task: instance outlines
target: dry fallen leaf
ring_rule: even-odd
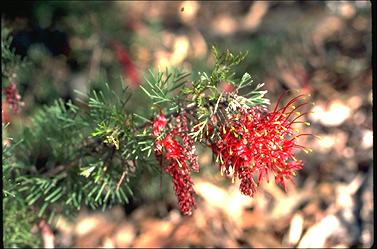
[[[200,181],[202,182],[196,182],[195,187],[196,191],[199,195],[203,197],[207,204],[223,211],[231,219],[238,224],[242,223],[242,213],[244,208],[251,205],[253,199],[247,196],[241,194],[238,188],[233,185],[226,191],[219,187],[208,182]]]
[[[324,218],[318,223],[311,227],[306,232],[298,245],[298,248],[320,248],[325,247],[325,243],[328,238],[337,230],[342,228],[342,225],[338,218],[334,215],[329,215]]]
[[[103,237],[110,234],[116,226],[116,224],[110,220],[106,214],[100,213],[96,213],[89,215],[83,215],[79,220],[74,229],[74,234],[76,235],[76,239],[75,246],[78,247],[96,247],[100,246],[100,243]]]
[[[129,247],[133,241],[136,235],[136,232],[134,226],[128,222],[124,222],[120,224],[115,231],[113,236],[112,237],[117,248],[118,247]]]
[[[180,10],[179,16],[184,23],[189,24],[193,22],[200,8],[200,2],[196,1],[185,1],[181,2],[179,6],[178,6]]]
[[[296,213],[293,217],[291,221],[290,227],[288,235],[287,242],[290,246],[295,246],[299,241],[301,237],[303,230],[304,218],[302,214],[300,213]]]
[[[238,23],[233,17],[225,14],[221,14],[223,15],[219,15],[213,19],[212,24],[212,29],[217,35],[221,35],[225,36],[230,35],[237,31]]]
[[[132,244],[132,247],[164,247],[166,240],[174,228],[172,223],[166,221],[155,219],[148,218],[141,222],[140,226],[141,226],[140,232],[141,234],[136,238]]]
[[[255,30],[260,24],[263,18],[266,14],[269,8],[269,2],[267,1],[255,1],[250,7],[250,8],[247,14],[242,21],[241,24],[242,29],[249,32]]]
[[[341,125],[344,121],[350,117],[352,109],[344,103],[338,100],[334,100],[329,103],[328,107],[325,107],[325,106],[318,103],[313,107],[310,114],[309,113],[309,118],[314,122],[319,122],[325,126],[337,126]]]
[[[267,231],[251,231],[250,233],[245,239],[252,248],[274,248],[281,247],[282,245],[276,237],[271,233]]]

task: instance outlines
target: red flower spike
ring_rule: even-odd
[[[296,159],[293,152],[297,148],[306,150],[306,148],[297,144],[297,138],[301,136],[311,134],[301,134],[295,135],[295,130],[292,126],[296,123],[303,123],[296,120],[306,114],[296,114],[297,109],[305,105],[305,103],[293,108],[293,104],[303,95],[294,98],[290,101],[282,108],[278,109],[278,103],[273,112],[268,112],[262,107],[251,107],[247,109],[241,109],[239,113],[230,117],[220,129],[219,137],[212,147],[214,154],[217,155],[219,166],[222,172],[233,175],[233,181],[237,176],[241,181],[240,190],[244,195],[254,196],[258,186],[265,177],[268,182],[270,172],[275,176],[275,182],[281,185],[286,191],[285,181],[290,180],[296,175],[295,171],[303,168],[303,162]],[[256,183],[253,176],[258,176]]]
[[[196,149],[194,144],[194,140],[188,135],[189,131],[187,122],[187,118],[182,114],[176,118],[177,130],[180,134],[187,159],[190,163],[191,165],[191,169],[195,172],[199,172],[199,168],[198,157],[196,153]]]
[[[187,215],[192,213],[192,209],[196,208],[195,193],[193,186],[193,182],[190,176],[190,170],[199,171],[199,167],[197,155],[195,153],[195,148],[193,139],[188,134],[189,130],[188,129],[187,120],[184,115],[180,115],[175,118],[175,128],[168,132],[166,136],[161,140],[155,140],[155,151],[156,157],[160,159],[161,167],[163,162],[166,163],[165,172],[172,176],[174,188],[178,199],[179,207],[182,213]],[[161,135],[161,131],[166,127],[167,122],[166,117],[162,114],[153,122],[152,136],[156,138]]]
[[[197,207],[196,202],[194,196],[195,196],[195,192],[193,188],[193,182],[190,176],[186,174],[182,173],[182,172],[177,165],[178,164],[172,163],[174,164],[170,164],[166,169],[166,172],[170,174],[172,176],[174,188],[178,200],[178,204],[180,209],[183,214],[187,215],[191,215],[192,213],[192,209],[196,208]]]
[[[153,123],[153,127],[152,132],[153,137],[157,137],[165,127],[167,123],[167,121],[165,116],[162,112],[158,117]]]
[[[191,214],[193,208],[196,208],[196,204],[194,196],[195,192],[193,188],[193,182],[190,176],[190,170],[187,164],[188,159],[187,152],[184,148],[174,137],[176,130],[171,130],[164,139],[162,143],[165,150],[166,150],[165,159],[167,161],[167,165],[165,169],[166,173],[170,174],[173,179],[174,188],[178,199],[179,208],[183,214]]]

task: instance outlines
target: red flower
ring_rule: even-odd
[[[227,82],[221,82],[220,87],[219,85],[220,91],[226,92],[224,93],[229,93],[234,92],[235,88],[231,83]]]
[[[20,111],[20,106],[22,105],[21,98],[21,97],[18,92],[17,87],[15,83],[11,83],[9,86],[5,87],[2,91],[5,93],[6,97],[6,102],[9,106],[11,110],[15,113],[19,113]]]
[[[297,144],[297,138],[301,136],[310,134],[301,134],[295,135],[295,130],[292,126],[296,123],[303,123],[296,120],[306,114],[299,114],[293,118],[292,117],[298,109],[307,103],[301,104],[294,108],[293,104],[302,96],[300,95],[288,102],[283,108],[278,109],[278,103],[273,112],[268,112],[262,107],[251,107],[247,109],[241,109],[239,113],[233,115],[222,125],[220,134],[216,142],[212,144],[212,149],[217,158],[220,167],[221,173],[225,172],[233,176],[233,181],[237,176],[241,180],[240,189],[243,194],[253,196],[256,191],[258,186],[265,177],[268,180],[271,172],[275,177],[275,182],[281,184],[286,191],[285,181],[296,175],[295,170],[302,169],[303,163],[295,158],[294,153],[296,148],[307,149],[302,146]],[[257,181],[252,177],[257,176]],[[292,110],[287,110],[292,106]]]
[[[175,130],[172,130],[165,138],[163,141],[163,146],[166,151],[165,159],[167,163],[165,170],[166,173],[170,174],[173,179],[174,188],[178,199],[179,208],[183,214],[191,214],[193,208],[196,208],[196,204],[194,196],[195,192],[193,188],[193,182],[190,176],[190,170],[187,164],[187,155],[185,154],[186,150],[178,142],[174,137]]]
[[[133,88],[137,88],[139,86],[140,82],[139,75],[137,71],[136,67],[130,58],[129,54],[119,41],[113,41],[111,44],[115,50],[115,53],[118,61],[121,65],[124,73],[128,78],[131,82],[130,86]]]
[[[298,137],[312,134],[299,134],[297,130],[293,128],[294,124],[303,122],[297,120],[307,113],[300,114],[297,110],[308,103],[299,104],[296,108],[293,104],[303,95],[294,98],[283,107],[278,109],[280,98],[274,110],[270,112],[263,106],[258,106],[246,108],[240,108],[239,112],[222,118],[212,117],[205,136],[217,158],[221,172],[233,176],[233,182],[236,177],[241,180],[240,190],[244,195],[252,196],[257,192],[257,188],[265,177],[268,182],[270,174],[274,175],[276,183],[282,185],[286,191],[286,180],[292,180],[292,176],[296,176],[296,171],[303,168],[303,162],[295,159],[295,150],[299,148],[307,152],[306,148],[296,143]],[[198,171],[199,167],[193,139],[189,135],[188,123],[184,112],[169,122],[169,131],[162,133],[168,122],[164,115],[160,114],[153,123],[152,134],[155,139],[155,153],[161,164],[165,163],[165,172],[172,176],[175,191],[177,196],[180,209],[184,214],[190,214],[196,206],[194,195],[193,181],[190,176],[190,170]],[[217,136],[212,140],[210,139],[215,131],[219,131]]]
[[[165,172],[172,176],[174,188],[178,199],[178,204],[180,209],[183,214],[191,214],[193,208],[196,208],[195,193],[193,186],[193,182],[190,176],[190,170],[199,171],[199,166],[193,139],[188,134],[187,120],[182,114],[175,118],[175,127],[167,133],[167,134],[164,138],[160,139],[157,137],[164,135],[160,132],[166,127],[167,123],[166,117],[162,114],[153,122],[152,136],[156,138],[155,143],[155,154],[158,159],[160,159],[160,165],[165,162]]]
[[[198,157],[196,153],[196,149],[194,144],[194,140],[188,135],[189,131],[187,121],[187,119],[184,114],[178,116],[176,119],[176,125],[178,134],[180,134],[182,141],[182,142],[184,149],[184,153],[186,156],[187,161],[189,162],[192,170],[196,172],[199,172],[199,168]]]
[[[167,123],[167,121],[165,116],[162,112],[158,117],[153,123],[153,127],[152,134],[154,137],[157,137],[165,127]]]

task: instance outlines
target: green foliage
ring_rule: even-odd
[[[145,79],[149,86],[140,86],[143,91],[148,95],[148,97],[152,99],[154,106],[160,106],[163,104],[169,105],[169,110],[178,110],[179,106],[177,102],[179,96],[173,97],[172,98],[171,94],[174,90],[178,89],[183,86],[186,82],[185,81],[189,74],[178,71],[180,70],[176,70],[172,73],[169,73],[168,69],[166,69],[165,73],[158,71],[156,77],[152,71],[150,71],[151,79]]]
[[[11,30],[2,24],[1,33],[1,61],[2,79],[2,83],[4,86],[4,82],[8,82],[13,80],[17,77],[17,73],[20,68],[25,66],[25,61],[20,58],[20,56],[15,55],[10,46],[12,41],[12,37],[10,36]]]
[[[2,148],[3,178],[4,178],[3,185],[3,198],[11,197],[15,197],[17,193],[15,190],[13,182],[13,177],[11,177],[15,170],[17,174],[18,173],[18,169],[14,166],[14,164],[12,156],[12,152],[17,145],[20,143],[8,145],[10,142],[11,144],[12,139],[8,138],[3,138],[2,143]],[[6,136],[6,131],[7,125],[2,124],[2,130],[3,136]]]
[[[26,247],[28,246],[37,247],[41,245],[40,238],[31,233],[32,226],[36,219],[36,215],[32,212],[32,208],[27,204],[19,191],[17,187],[17,180],[21,173],[20,169],[17,165],[13,156],[13,152],[17,147],[21,141],[17,143],[12,144],[12,139],[3,137],[2,144],[3,151],[2,158],[3,188],[3,228],[4,226],[3,240],[5,248],[14,247]],[[2,128],[3,135],[5,136],[6,131],[6,127],[3,123]]]
[[[3,236],[4,248],[23,248],[32,247],[36,248],[41,247],[41,240],[39,236],[31,232],[33,224],[36,219],[36,217],[31,209],[21,198],[13,197],[9,197],[3,199]]]
[[[31,159],[42,153],[48,153],[50,161],[53,157],[53,161],[70,161],[76,154],[75,147],[77,147],[81,139],[85,136],[84,129],[87,125],[85,121],[78,113],[78,108],[70,102],[66,104],[61,100],[57,100],[53,105],[43,108],[36,113],[33,118],[33,122],[32,126],[26,128],[24,133],[25,143],[25,151],[21,153],[29,152],[29,154],[25,154]],[[31,163],[34,164],[33,160]]]
[[[92,208],[102,207],[104,209],[118,203],[127,203],[132,192],[128,185],[129,175],[134,169],[135,150],[132,145],[137,145],[132,134],[132,129],[127,123],[132,116],[124,114],[123,108],[127,101],[118,94],[116,99],[109,87],[107,92],[93,92],[88,101],[89,112],[83,112],[70,102],[66,103],[60,100],[50,107],[44,108],[34,116],[31,127],[26,128],[23,135],[25,142],[17,155],[22,161],[25,169],[32,171],[33,175],[25,175],[19,178],[20,186],[19,191],[24,193],[26,202],[30,205],[35,205],[40,207],[39,217],[43,217],[46,212],[51,221],[57,211],[68,214],[79,208],[84,204]],[[65,203],[64,209],[56,204]],[[125,177],[121,180],[123,173]],[[109,98],[110,94],[114,98]]]
[[[218,92],[218,87],[220,83],[225,82],[235,84],[235,82],[233,78],[235,74],[233,67],[241,63],[246,57],[247,53],[240,53],[237,55],[235,55],[228,50],[220,54],[216,48],[217,47],[212,47],[212,53],[215,59],[215,64],[210,74],[203,72],[199,72],[200,78],[193,83],[193,89],[185,88],[185,93],[193,95],[193,100],[200,98],[202,93],[207,90],[210,90],[210,99],[213,100],[216,96]]]

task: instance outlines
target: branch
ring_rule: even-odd
[[[65,171],[77,165],[78,161],[82,158],[83,154],[79,154],[72,160],[69,163],[65,164],[58,165],[49,171],[44,174],[44,176],[49,177],[53,177],[64,171]],[[101,141],[97,140],[94,140],[89,143],[85,143],[84,146],[79,150],[81,151],[86,148],[90,148],[94,145],[97,144],[100,146],[102,146],[103,145]],[[97,152],[98,152],[97,148],[92,148],[92,151]]]

